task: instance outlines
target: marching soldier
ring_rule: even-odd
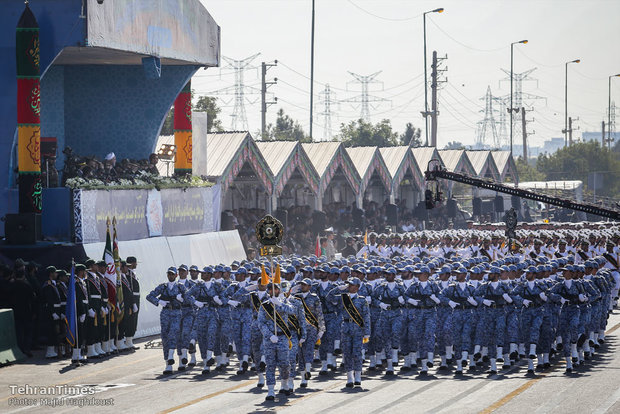
[[[285,395],[290,395],[290,391],[288,383],[289,375],[289,365],[290,361],[289,357],[290,343],[292,336],[287,324],[288,315],[294,313],[293,306],[279,298],[280,294],[280,287],[276,284],[271,283],[267,286],[267,290],[268,299],[262,302],[258,317],[258,325],[263,337],[263,352],[265,356],[266,364],[266,381],[268,389],[268,393],[266,397],[266,401],[273,401],[275,398],[275,375],[276,367],[279,368],[281,380],[281,389]]]
[[[301,344],[300,363],[304,367],[300,387],[307,388],[307,382],[311,377],[311,367],[313,359],[315,345],[320,339],[325,331],[325,325],[322,310],[321,302],[318,296],[311,292],[312,282],[310,278],[304,278],[299,284],[301,292],[295,295],[301,303],[304,309],[304,316],[307,323],[306,330],[306,340]]]
[[[159,285],[147,295],[146,300],[156,306],[161,306],[162,308],[160,315],[162,345],[166,366],[162,374],[167,375],[172,374],[172,367],[174,363],[174,355],[179,337],[179,331],[182,313],[181,312],[181,306],[186,300],[190,301],[191,296],[188,296],[185,287],[176,281],[177,271],[176,267],[170,267],[167,271],[168,282]]]
[[[180,336],[177,342],[177,354],[181,360],[178,368],[181,371],[185,370],[188,360],[188,349],[190,345],[190,338],[194,321],[194,308],[192,303],[188,302],[181,303],[181,310],[182,314],[181,319],[181,325],[179,331]],[[178,283],[184,287],[186,291],[190,290],[194,285],[196,283],[187,278],[189,270],[186,265],[182,264],[178,269],[179,277]]]

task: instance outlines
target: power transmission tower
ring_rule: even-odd
[[[332,117],[333,113],[332,108],[332,103],[337,102],[335,98],[336,94],[332,91],[329,84],[326,84],[324,90],[319,93],[320,98],[319,105],[323,105],[323,110],[318,114],[324,117],[324,127],[323,140],[330,140],[332,137]]]
[[[527,120],[526,115],[527,111],[525,107],[521,107],[521,111],[520,111],[522,115],[521,120],[522,131],[523,147],[523,159],[527,161],[528,157],[528,145],[527,138],[531,135],[535,135],[535,131],[527,133],[527,123],[535,121],[533,120]]]
[[[231,130],[237,130],[241,129],[247,131],[248,127],[247,117],[245,107],[246,95],[253,94],[260,94],[261,90],[244,84],[244,72],[249,69],[255,69],[255,66],[250,66],[251,61],[255,59],[260,53],[254,55],[241,60],[236,60],[223,56],[221,57],[229,64],[225,67],[235,70],[235,86],[228,87],[211,92],[207,95],[234,95],[234,104],[231,122]],[[251,104],[256,102],[247,101]]]
[[[479,98],[485,100],[484,120],[478,122],[478,127],[477,146],[482,147],[486,142],[487,131],[490,129],[492,136],[492,148],[500,148],[502,144],[501,139],[498,133],[494,113],[496,112],[493,108],[493,103],[494,99],[489,85],[484,98]]]
[[[517,115],[512,125],[513,131],[513,136],[518,136],[523,134],[522,127],[522,118],[525,114],[520,109],[524,107],[532,108],[534,101],[542,99],[546,101],[545,97],[535,95],[523,92],[523,83],[528,81],[535,82],[538,86],[538,80],[529,76],[533,72],[538,68],[533,68],[520,73],[513,73],[513,83],[514,87],[513,98],[513,108],[506,108],[507,113],[512,109]],[[510,82],[510,70],[500,69],[509,76],[501,80],[500,81],[500,85],[502,81]],[[510,95],[507,95],[501,98],[506,102],[510,102]]]
[[[274,63],[268,63],[262,62],[261,65],[261,138],[265,140],[266,121],[266,117],[267,107],[277,103],[277,97],[274,97],[273,101],[266,101],[267,89],[268,87],[277,83],[277,77],[272,81],[266,81],[266,74],[269,67],[277,66],[277,60],[275,60]]]
[[[356,79],[347,83],[347,91],[349,83],[357,83],[361,84],[361,94],[352,98],[346,99],[340,102],[359,103],[361,108],[360,118],[366,122],[370,122],[370,103],[375,102],[388,102],[389,100],[375,96],[369,94],[369,84],[376,83],[383,85],[382,82],[375,79],[382,71],[376,72],[370,75],[363,76],[349,71],[349,73]],[[371,106],[375,109],[376,109],[376,106]]]

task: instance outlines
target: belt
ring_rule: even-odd
[[[469,310],[473,309],[473,306],[469,304],[460,304],[453,309],[455,310]]]
[[[428,309],[434,309],[437,307],[433,305],[429,306],[418,306],[413,308],[425,310]]]
[[[182,308],[190,308],[194,306],[191,304],[188,305],[184,304],[180,306],[184,307]]]
[[[133,295],[136,296],[140,296],[140,293],[138,292],[134,292]]]
[[[83,302],[81,303],[88,304],[88,300],[86,299],[81,301]]]
[[[502,308],[506,305],[499,305],[495,303],[494,303],[487,307],[490,307],[488,308],[498,309]]]
[[[101,299],[101,295],[90,295],[90,298],[99,299]]]
[[[162,309],[169,309],[178,310],[182,307],[180,305],[172,304],[168,304]]]
[[[53,304],[53,306],[54,308],[59,307],[62,305],[59,303],[57,304]]]

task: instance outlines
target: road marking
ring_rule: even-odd
[[[70,383],[97,375],[100,375],[101,373],[132,365],[149,360],[155,358],[159,357],[154,355],[152,356],[133,361],[131,361],[118,365],[116,365],[87,374],[81,375],[53,385],[50,385],[50,387],[54,387],[68,384]],[[6,401],[14,396],[10,395],[0,399],[0,403]]]
[[[539,377],[531,379],[522,385],[488,407],[480,412],[480,414],[489,414],[493,412],[499,408],[503,406],[522,393],[531,387],[547,375],[546,372]],[[620,327],[620,322],[613,327],[608,330],[605,334],[609,335],[615,331]]]
[[[210,399],[225,393],[239,389],[252,384],[256,382],[255,380],[249,380],[244,382],[228,388],[200,397],[177,406],[162,411],[158,414],[165,414],[173,412],[187,407],[208,399]]]

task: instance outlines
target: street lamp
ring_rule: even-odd
[[[519,112],[519,107],[515,110],[513,107],[513,46],[516,44],[527,44],[529,40],[520,40],[522,41],[512,42],[511,45],[511,57],[510,80],[510,106],[508,110],[510,114],[510,156],[512,159],[513,153],[513,112]],[[523,155],[525,156],[525,152]]]
[[[568,65],[572,63],[580,63],[580,59],[576,59],[572,61],[570,61],[565,63],[565,124],[563,132],[564,132],[565,138],[565,147],[568,146],[568,125],[567,104],[567,81]]]
[[[444,10],[444,8],[439,8],[423,13],[423,24],[424,46],[424,75],[425,109],[424,113],[425,123],[425,137],[426,135],[425,145],[427,146],[429,145],[428,126],[428,118],[427,120],[428,112],[428,104],[427,81],[427,63],[426,40],[426,14],[431,13],[442,13]]]
[[[620,77],[620,73],[613,75],[609,76],[608,85],[608,136],[607,140],[608,146],[608,148],[610,148],[612,139],[611,136],[611,81],[613,77]]]

